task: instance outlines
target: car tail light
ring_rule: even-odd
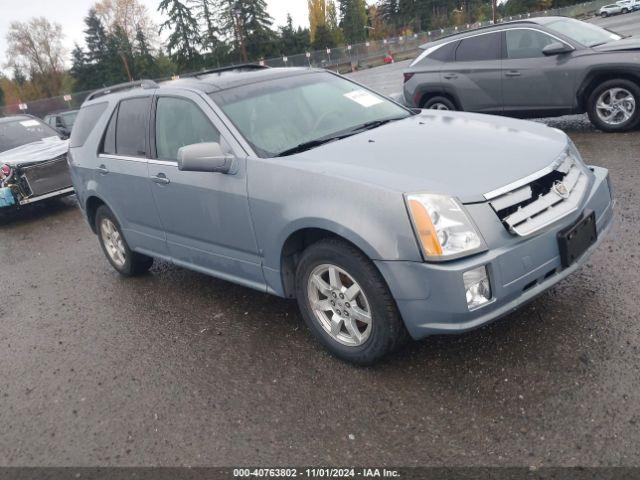
[[[9,165],[5,164],[4,164],[0,167],[0,171],[3,177],[7,177],[10,176],[11,172],[11,169]]]
[[[405,83],[411,79],[414,75],[414,73],[404,73],[404,83]]]

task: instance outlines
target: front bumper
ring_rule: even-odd
[[[416,339],[435,334],[459,333],[473,329],[511,313],[581,267],[601,242],[610,228],[613,218],[613,203],[608,180],[608,170],[592,166],[595,180],[581,210],[562,219],[543,231],[521,240],[508,235],[498,221],[497,225],[503,230],[495,237],[503,240],[490,240],[488,251],[468,258],[438,264],[398,261],[379,261],[375,262],[390,287],[409,333]],[[567,268],[562,268],[557,238],[557,233],[578,219],[586,208],[595,211],[598,240],[577,261]],[[464,294],[463,273],[485,264],[489,273],[493,297],[490,303],[469,312]]]

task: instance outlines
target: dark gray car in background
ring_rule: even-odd
[[[625,131],[635,128],[640,121],[640,39],[626,38],[594,25],[565,17],[542,17],[501,24],[448,37],[423,45],[423,51],[404,73],[404,101],[408,106],[433,109],[458,110],[496,114],[525,118],[547,117],[587,112],[593,125],[604,131]]]

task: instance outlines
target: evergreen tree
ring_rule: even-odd
[[[158,76],[158,70],[155,59],[152,54],[144,31],[140,28],[136,26],[135,43],[133,53],[134,69],[138,78],[154,78]]]
[[[196,18],[199,22],[203,31],[201,38],[201,44],[204,51],[211,57],[217,57],[223,54],[225,49],[219,38],[219,30],[216,17],[216,5],[213,0],[192,0],[193,2]]]
[[[287,14],[287,21],[285,26],[280,28],[280,36],[282,48],[282,53],[287,54],[296,54],[307,50],[310,46],[309,35],[309,30],[300,28],[294,29],[292,19],[290,14]]]
[[[197,20],[191,12],[190,8],[186,4],[184,0],[162,0],[159,5],[158,10],[169,18],[160,26],[160,32],[166,28],[171,32],[168,38],[167,48],[172,58],[180,70],[193,70],[200,67],[201,63],[201,57],[198,48],[201,43],[201,39]]]
[[[228,38],[234,38],[237,55],[242,61],[254,60],[259,58],[279,55],[280,42],[276,33],[272,29],[273,20],[268,14],[265,0],[220,0],[220,15],[221,21],[220,28]]]
[[[365,41],[366,35],[365,27],[368,19],[367,14],[366,5],[364,0],[339,0],[339,8],[341,19],[340,24],[346,41],[350,43],[356,43]]]
[[[322,24],[317,26],[314,40],[312,43],[313,50],[323,50],[326,48],[332,48],[337,45],[334,34],[328,29],[326,25]]]

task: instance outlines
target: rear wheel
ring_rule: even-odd
[[[120,226],[117,220],[109,208],[103,205],[98,208],[95,216],[96,228],[100,244],[105,255],[110,263],[117,272],[124,276],[133,276],[140,275],[147,272],[153,264],[153,258],[131,251],[125,240]]]
[[[623,8],[621,12],[623,14],[625,14],[629,12],[629,10],[627,8]]]
[[[409,338],[393,298],[380,274],[370,260],[354,247],[338,239],[326,239],[311,245],[303,253],[296,270],[296,294],[299,306],[306,324],[316,338],[334,355],[349,362],[362,365],[370,364],[399,347]]]
[[[606,18],[608,17],[608,13],[606,12],[602,12],[601,15],[602,18]]]
[[[423,107],[424,109],[445,110],[452,110],[450,111],[456,110],[456,108],[452,101],[445,97],[440,96],[436,96],[431,98],[426,101]]]
[[[619,132],[633,129],[640,121],[640,87],[634,82],[624,79],[615,79],[604,82],[594,89],[588,99],[587,110],[591,122],[598,128],[607,132]]]

